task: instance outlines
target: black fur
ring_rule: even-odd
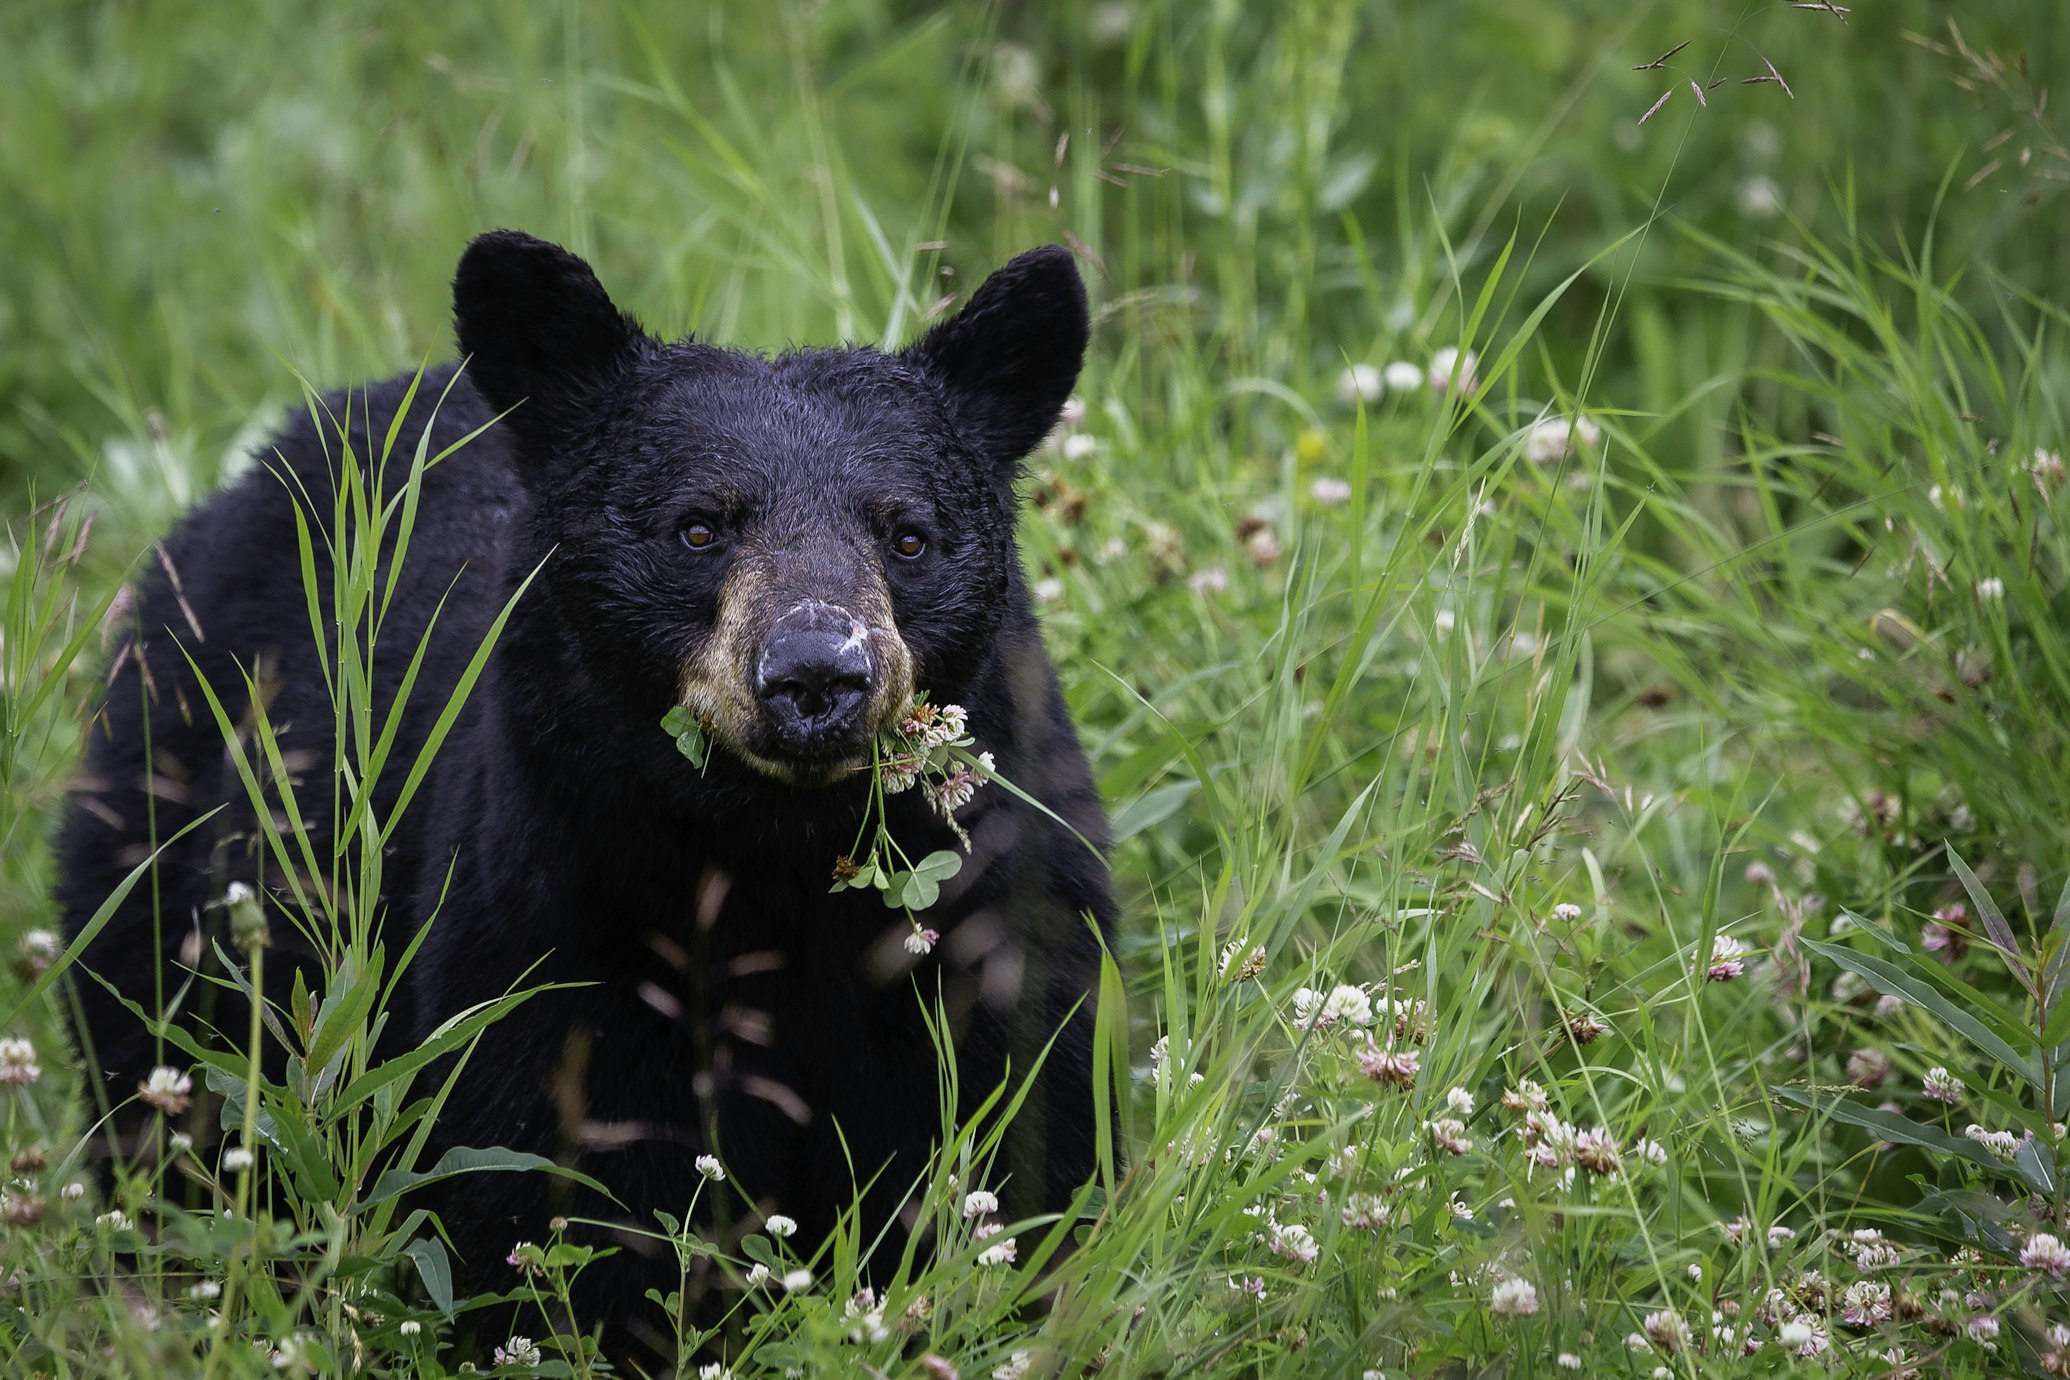
[[[1025,592],[1013,535],[1015,466],[1050,427],[1078,371],[1088,330],[1083,290],[1063,250],[1033,250],[994,276],[960,315],[899,356],[862,348],[806,350],[771,359],[645,336],[572,254],[501,231],[470,245],[454,282],[458,336],[469,362],[433,418],[453,366],[428,374],[401,426],[400,458],[428,425],[433,452],[508,413],[426,476],[421,512],[376,670],[387,698],[436,602],[447,600],[392,761],[410,761],[465,660],[513,588],[540,567],[384,864],[388,953],[437,912],[390,1033],[422,1037],[461,1008],[538,980],[597,984],[536,997],[484,1038],[439,1126],[442,1144],[510,1145],[571,1161],[612,1188],[641,1227],[691,1200],[697,1153],[716,1151],[761,1211],[784,1211],[819,1233],[849,1201],[851,1177],[876,1180],[867,1225],[891,1218],[937,1133],[937,1075],[920,1008],[938,997],[950,1012],[967,1108],[1063,1030],[1001,1170],[1010,1210],[1058,1209],[1093,1169],[1090,993],[1113,910],[1105,865],[1081,840],[992,786],[963,814],[975,849],[926,920],[943,935],[932,957],[907,954],[905,921],[868,893],[828,894],[831,864],[853,844],[865,793],[855,779],[808,791],[775,781],[722,752],[700,774],[658,728],[685,663],[707,639],[728,557],[687,550],[679,535],[688,514],[718,514],[746,537],[867,566],[900,522],[927,530],[928,558],[880,565],[919,683],[937,703],[960,703],[1002,772],[1104,849],[1104,819]],[[328,837],[331,718],[299,580],[286,468],[327,506],[338,441],[304,419],[280,436],[274,466],[258,468],[186,518],[138,586],[137,643],[114,679],[60,843],[60,901],[74,932],[146,849],[149,775],[159,838],[240,791],[180,650],[191,651],[235,717],[247,702],[241,675],[259,665],[270,714],[304,774],[300,799],[316,838]],[[217,938],[223,887],[260,874],[238,809],[161,863],[157,949],[149,890],[140,886],[84,960],[144,1005],[181,983],[180,939],[197,924]],[[559,1212],[610,1216],[609,1207],[540,1174],[455,1179],[437,1203],[475,1285],[513,1284],[502,1256]],[[152,1064],[149,1036],[94,983],[81,983],[86,1031],[115,1100]],[[646,1287],[674,1288],[674,1265],[629,1249],[591,1277],[590,1305],[625,1336]],[[355,453],[377,452],[407,384],[392,380],[351,399]],[[911,792],[892,798],[892,828],[910,857],[954,842]],[[376,794],[385,817],[404,772],[392,767]]]

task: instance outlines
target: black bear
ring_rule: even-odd
[[[1104,818],[1025,590],[1014,535],[1019,464],[1053,427],[1079,372],[1090,326],[1083,286],[1066,250],[1033,249],[992,275],[962,309],[905,350],[802,349],[773,358],[651,336],[615,306],[581,258],[523,234],[499,230],[470,243],[453,283],[460,364],[329,400],[363,461],[397,427],[396,455],[466,443],[430,468],[373,669],[378,695],[393,701],[423,629],[438,614],[389,759],[409,763],[491,620],[536,569],[379,870],[390,954],[433,919],[388,1032],[425,1036],[458,1011],[525,984],[560,983],[490,1029],[442,1112],[440,1143],[533,1150],[606,1184],[639,1229],[691,1202],[701,1155],[717,1155],[756,1207],[826,1230],[863,1182],[872,1229],[898,1213],[941,1125],[931,1014],[946,1013],[966,1112],[1014,1073],[1042,1068],[998,1170],[1009,1210],[1057,1210],[1094,1171],[1093,992],[1112,913]],[[262,696],[310,838],[325,839],[351,789],[329,781],[334,715],[301,575],[294,507],[334,490],[337,434],[305,418],[287,429],[264,464],[190,514],[152,559],[60,839],[59,900],[73,934],[155,841],[243,793],[188,657],[237,719]],[[230,882],[280,889],[234,808],[172,846],[85,953],[83,963],[147,1009],[214,960]],[[919,695],[966,708],[968,735],[1042,811],[995,785],[950,811],[916,791],[881,795],[884,824],[907,858],[955,848],[966,860],[922,916],[933,946],[870,888],[829,890],[870,809],[873,745]],[[508,1288],[511,1245],[544,1237],[553,1214],[621,1213],[543,1173],[498,1173],[453,1179],[436,1203],[474,1282]],[[155,1062],[151,1034],[97,982],[81,980],[82,1045],[119,1103]],[[624,1248],[591,1281],[599,1317],[638,1330],[646,1286],[673,1287],[674,1264],[627,1231],[589,1238]],[[710,750],[693,764],[659,725],[687,710]],[[385,819],[403,773],[378,782],[372,808]]]

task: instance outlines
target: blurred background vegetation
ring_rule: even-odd
[[[220,25],[171,3],[10,6],[0,22],[9,112],[0,154],[0,487],[10,506],[87,480],[124,511],[129,546],[214,481],[218,458],[252,442],[255,403],[289,397],[284,358],[324,385],[380,375],[449,350],[445,281],[467,235],[504,224],[567,240],[653,325],[772,349],[793,341],[906,334],[951,280],[929,274],[937,262],[969,279],[1029,241],[1075,239],[1105,310],[1097,376],[1152,387],[1140,363],[1176,336],[1217,352],[1225,379],[1263,374],[1300,389],[1354,359],[1442,331],[1453,272],[1471,277],[1514,231],[1532,251],[1528,297],[1658,211],[1735,243],[1854,225],[1889,250],[1932,227],[1941,263],[1988,265],[1964,286],[1987,296],[1993,271],[2045,293],[2070,271],[2061,139],[2033,109],[2040,75],[2062,67],[2066,38],[2044,3],[1963,5],[1959,42],[1946,7],[1921,0],[1863,5],[1845,19],[1801,8],[1664,0],[1651,4],[1089,2],[959,7],[830,0],[685,6],[267,6]],[[1608,396],[1693,397],[1736,349],[1733,309],[1651,290],[1690,270],[1700,251],[1662,229],[1591,272],[1542,343],[1571,379],[1602,302],[1619,297],[1624,319],[1596,373]],[[1730,396],[1709,395],[1689,419],[1692,460],[1716,453]],[[1742,87],[1768,60],[1790,84]],[[1728,78],[1700,108],[1687,79]],[[167,444],[207,459],[198,474],[171,462]],[[1629,70],[1686,41],[1667,71]],[[1664,89],[1674,95],[1642,128],[1637,121]]]

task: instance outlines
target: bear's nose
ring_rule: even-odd
[[[810,628],[778,631],[763,647],[757,668],[755,691],[774,727],[785,738],[801,746],[849,728],[857,719],[870,691],[871,658],[860,638],[831,630]]]

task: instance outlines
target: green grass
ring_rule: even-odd
[[[372,1026],[402,954],[373,945],[365,891],[301,917],[335,941],[311,1067],[343,1054],[345,1078],[272,1088],[219,1069],[246,1172],[188,1153],[69,1198],[94,1121],[63,1051],[68,972],[19,943],[50,924],[48,834],[103,675],[102,613],[174,515],[217,484],[315,384],[377,379],[449,352],[446,279],[468,235],[504,223],[568,242],[650,326],[761,349],[830,338],[899,342],[1016,248],[1071,237],[1099,315],[1079,426],[1034,458],[1023,540],[1056,659],[1117,827],[1128,1063],[1118,1162],[1076,1220],[1011,1224],[1018,1262],[987,1267],[958,1209],[986,1147],[957,1142],[928,1189],[945,1246],[849,1309],[868,1224],[829,1243],[751,1237],[727,1268],[811,1269],[812,1288],[752,1294],[700,1356],[744,1376],[998,1374],[1223,1377],[1544,1373],[1570,1353],[1587,1373],[1773,1374],[1791,1321],[1844,1373],[1992,1374],[2057,1367],[2062,1284],[2019,1260],[2034,1232],[2070,1237],[2060,1173],[2070,708],[2063,484],[2038,454],[2070,451],[2068,155],[2038,88],[2070,55],[2045,3],[1966,6],[1958,36],[1924,0],[1830,14],[1779,6],[1112,3],[944,11],[847,0],[819,5],[411,10],[350,3],[237,17],[163,5],[9,9],[0,19],[0,73],[11,91],[0,209],[0,944],[0,1034],[33,1042],[41,1077],[0,1091],[14,1171],[0,1206],[0,1369],[14,1375],[488,1372],[406,1195],[380,1199],[373,1149],[437,1108],[371,1092]],[[1458,344],[1479,356],[1471,387],[1397,389],[1358,408],[1336,392],[1347,363],[1415,362]],[[312,546],[341,571],[338,621],[379,640],[372,547]],[[340,761],[383,770],[363,673],[340,660]],[[511,1274],[544,1339],[577,1250],[542,1241],[536,1274]],[[329,842],[348,874],[379,866],[370,823]],[[1688,1346],[1628,1349],[1651,1315],[1682,1317]],[[1559,450],[1537,422],[1586,414],[1600,439]],[[565,1335],[540,1374],[594,1369]],[[1934,1067],[1965,1085],[1953,1104],[1923,1094]],[[345,494],[363,535],[384,502]],[[660,1222],[686,1255],[721,1248]],[[1344,984],[1330,1025],[1300,1018]],[[1687,38],[1668,71],[1631,71]]]

